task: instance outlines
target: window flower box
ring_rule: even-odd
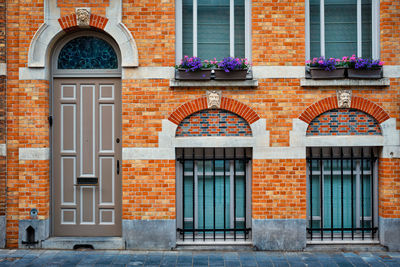
[[[357,56],[353,55],[352,56],[347,62],[348,68],[349,66],[348,73],[348,77],[350,78],[361,79],[378,79],[382,78],[382,67],[384,63],[382,61],[378,60],[373,60],[365,58],[355,57]]]
[[[178,80],[210,80],[211,78],[211,69],[202,69],[194,71],[186,71],[186,69],[178,69],[178,77],[175,78]]]
[[[327,70],[317,67],[311,67],[310,70],[312,79],[344,79],[345,77],[346,72],[346,68],[342,67],[327,71]]]
[[[313,60],[307,60],[306,63],[309,68],[310,66],[310,71],[312,79],[341,79],[345,78],[346,70],[344,66],[344,62],[340,59],[333,58],[325,59],[324,57],[321,57],[317,58],[313,58]]]
[[[382,78],[382,70],[381,68],[375,69],[354,69],[350,68],[347,72],[348,74],[348,78],[359,79],[378,79]]]
[[[222,69],[215,69],[215,80],[246,80],[247,73],[248,71],[247,69],[239,70],[232,70],[228,72]]]
[[[212,65],[207,61],[203,63],[201,59],[197,57],[192,57],[184,56],[184,57],[181,61],[180,65],[175,66],[178,72],[178,77],[177,75],[176,79],[181,80],[210,80],[211,78],[211,69]]]

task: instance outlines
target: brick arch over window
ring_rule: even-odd
[[[353,96],[351,100],[351,106],[350,108],[359,110],[364,112],[368,114],[378,121],[379,124],[389,119],[390,117],[386,111],[378,105],[367,99],[357,96]],[[333,109],[337,109],[338,108],[337,96],[330,96],[332,97],[325,98],[315,103],[310,106],[300,115],[299,119],[302,120],[308,124],[310,124],[312,120],[321,114]]]
[[[251,125],[253,123],[259,120],[260,118],[254,110],[248,106],[240,102],[230,98],[222,97],[221,102],[220,109],[226,110],[236,114],[241,117]],[[181,121],[190,115],[201,110],[207,109],[207,101],[206,97],[203,97],[187,102],[179,107],[169,116],[168,120],[169,120],[177,125],[179,125]]]
[[[58,20],[61,27],[64,31],[69,31],[77,29],[78,27],[77,25],[76,14],[72,13],[74,14],[67,15],[60,18]],[[109,20],[105,17],[100,16],[95,14],[91,14],[90,17],[89,26],[97,29],[104,30],[105,27],[108,21]]]

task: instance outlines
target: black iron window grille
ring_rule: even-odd
[[[307,148],[308,191],[307,200],[307,216],[308,220],[307,233],[308,240],[377,240],[378,223],[377,208],[378,182],[377,178],[378,164],[378,148],[374,147],[339,147],[329,148],[326,147],[322,148]]]
[[[178,211],[177,226],[178,238],[183,241],[193,241],[198,240],[209,241],[244,240],[249,239],[251,234],[250,191],[251,158],[252,152],[251,148],[176,148],[177,160],[177,207]]]

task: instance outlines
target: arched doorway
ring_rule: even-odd
[[[122,175],[121,170],[121,61],[120,52],[116,43],[109,36],[96,32],[86,31],[71,34],[59,42],[55,47],[52,60],[53,91],[52,95],[53,117],[52,136],[53,198],[53,236],[121,236],[121,179]]]

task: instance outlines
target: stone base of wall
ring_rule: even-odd
[[[166,249],[170,250],[176,246],[176,220],[123,220],[122,223],[123,238],[125,239],[126,243],[126,249],[147,250],[153,250]]]
[[[49,219],[43,220],[39,220],[34,219],[30,220],[20,220],[19,223],[19,233],[18,244],[19,248],[41,248],[42,246],[42,242],[48,238],[49,236],[50,230],[50,226]],[[35,233],[35,238],[36,244],[24,244],[25,241],[27,241],[27,233],[26,229],[30,226],[34,229]]]
[[[391,218],[384,218],[380,217],[379,220],[379,231],[380,241],[382,245],[387,246],[390,251],[400,251],[400,218],[393,219]]]
[[[267,219],[263,220],[257,219],[252,219],[252,237],[254,246],[259,250],[281,250],[298,251],[303,250],[306,246],[306,220],[302,219]]]
[[[6,242],[6,216],[0,216],[0,248],[5,248]]]

